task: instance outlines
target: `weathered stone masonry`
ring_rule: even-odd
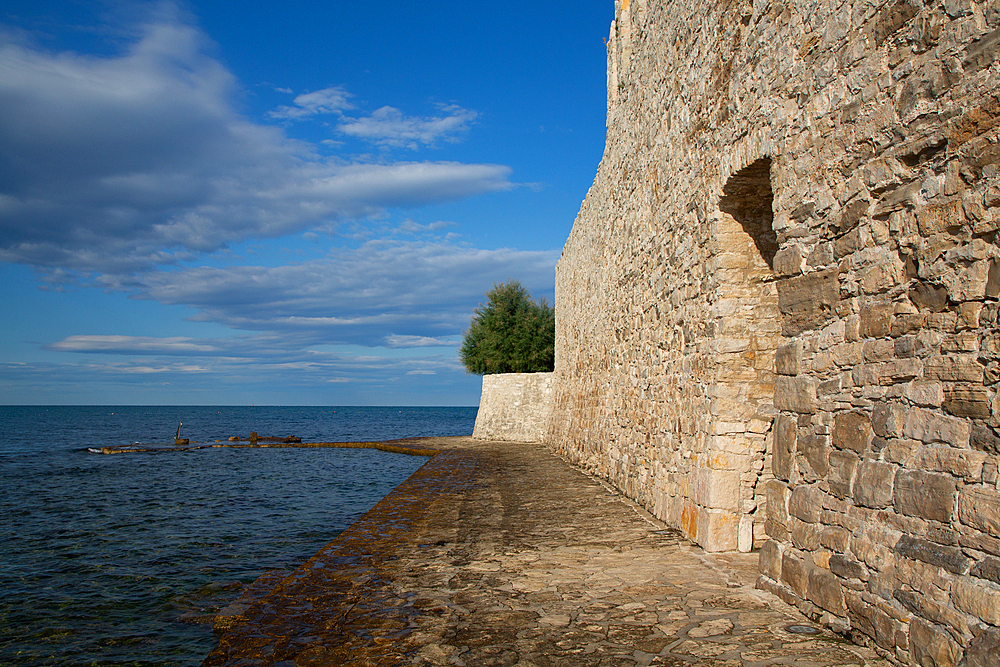
[[[482,392],[473,435],[477,439],[496,441],[536,443],[543,442],[552,409],[553,391],[553,373],[504,373],[484,375],[482,379]]]
[[[1000,4],[995,0],[918,0],[864,1],[619,0],[608,40],[608,133],[605,155],[556,268],[556,397],[546,439],[574,461],[598,473],[709,550],[760,548],[761,584],[836,628],[871,641],[904,665],[996,664],[1000,649],[1000,501],[998,488],[1000,347],[1000,175]]]

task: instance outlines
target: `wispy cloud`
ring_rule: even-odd
[[[392,348],[436,347],[453,347],[460,344],[456,341],[445,340],[438,338],[424,336],[402,335],[393,335],[386,336],[385,341],[386,346]]]
[[[297,344],[330,343],[400,347],[427,339],[434,340],[462,334],[474,309],[492,285],[516,276],[539,296],[551,290],[558,251],[486,250],[455,245],[447,242],[401,242],[381,240],[369,242],[354,250],[334,249],[327,258],[285,266],[198,267],[148,273],[138,282],[120,285],[118,289],[132,289],[137,296],[170,305],[186,305],[199,311],[189,319],[219,323],[235,329],[270,332],[275,338],[288,337]]]
[[[202,354],[218,352],[219,348],[211,344],[184,337],[167,337],[161,338],[118,335],[75,335],[46,346],[46,349],[57,351],[114,353],[119,354],[158,354],[181,355]]]
[[[281,128],[253,123],[236,111],[233,102],[238,85],[230,72],[207,53],[209,42],[200,31],[168,14],[143,27],[141,36],[117,57],[48,52],[0,35],[0,260],[31,265],[68,280],[76,273],[130,274],[187,261],[250,238],[269,238],[335,227],[340,221],[382,214],[385,209],[444,202],[510,188],[510,168],[501,165],[448,162],[361,163],[321,156],[315,145],[290,139]],[[355,132],[377,143],[405,142],[423,144],[456,136],[475,114],[449,106],[442,117],[416,120],[389,113],[351,122]],[[288,119],[349,109],[348,92],[334,87],[297,96],[293,105],[275,113]]]
[[[457,141],[462,133],[467,131],[478,115],[475,111],[468,110],[456,105],[439,105],[440,115],[428,117],[405,116],[399,109],[389,106],[382,107],[368,116],[354,119],[345,118],[337,126],[337,130],[346,135],[362,139],[381,146],[402,147],[415,150],[423,146],[432,146],[442,140],[452,142]]]
[[[354,107],[348,100],[352,96],[341,87],[331,87],[299,95],[294,98],[292,106],[282,106],[270,112],[269,117],[293,120],[321,114],[338,113]],[[282,92],[292,92],[286,89]]]

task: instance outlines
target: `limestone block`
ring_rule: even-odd
[[[983,486],[965,486],[959,495],[959,518],[963,524],[977,529],[994,537],[1000,538],[1000,493],[994,489]]]
[[[859,333],[862,338],[879,338],[890,335],[893,318],[893,305],[888,302],[874,302],[863,306],[860,313]]]
[[[920,469],[937,472],[947,472],[957,477],[961,477],[971,481],[977,481],[982,478],[983,467],[988,457],[986,453],[968,449],[958,449],[950,447],[921,447],[914,455],[912,462],[913,466]]]
[[[738,472],[705,468],[695,468],[692,473],[691,497],[694,502],[702,507],[728,510],[734,512],[738,509],[740,493],[740,476]]]
[[[839,576],[845,579],[858,579],[863,581],[868,579],[869,573],[867,568],[861,563],[846,555],[835,553],[830,556],[829,563],[830,571]]]
[[[781,581],[781,570],[782,552],[781,545],[774,540],[768,540],[761,548],[759,552],[759,567],[757,571],[775,581]]]
[[[799,374],[802,362],[803,349],[801,341],[794,341],[794,342],[784,345],[778,347],[775,354],[775,370],[778,374],[783,375],[794,376]]]
[[[843,590],[839,580],[832,572],[819,568],[811,568],[808,572],[808,599],[824,609],[838,616],[846,616]]]
[[[871,386],[890,385],[908,381],[920,375],[922,368],[922,359],[905,358],[881,363],[863,364],[855,367],[853,371],[853,379],[855,386]]]
[[[820,536],[820,544],[824,547],[838,553],[845,553],[849,548],[850,538],[851,534],[848,530],[837,526],[828,526],[821,529]]]
[[[765,486],[767,518],[787,529],[788,519],[787,505],[788,501],[788,489],[786,484],[780,480],[769,480]]]
[[[730,551],[736,550],[738,546],[738,533],[739,517],[734,513],[725,511],[703,508],[698,511],[698,520],[696,540],[701,547],[709,552]]]
[[[807,564],[801,557],[789,550],[782,553],[781,568],[781,581],[788,585],[797,596],[804,599],[807,597],[808,589],[808,573]]]
[[[961,655],[961,649],[951,638],[943,628],[915,617],[910,624],[909,642],[911,658],[914,664],[920,667],[954,667]]]
[[[955,505],[957,489],[955,480],[949,475],[910,470],[900,469],[894,478],[893,505],[898,513],[946,523],[950,522]]]
[[[983,367],[974,355],[966,354],[964,355],[938,355],[927,358],[924,362],[924,374],[927,379],[935,379],[954,382],[968,382],[983,383]]]
[[[774,404],[777,409],[787,411],[808,414],[815,412],[817,396],[817,380],[810,376],[800,376],[794,377],[778,376],[775,381],[775,389]]]
[[[863,363],[863,343],[858,342],[849,343],[835,346],[831,351],[835,363],[840,367],[851,367],[855,365]]]
[[[822,510],[822,492],[818,489],[812,486],[801,485],[794,488],[789,498],[789,514],[805,522],[814,523],[819,522]]]
[[[805,265],[805,257],[800,249],[795,246],[791,246],[781,249],[775,253],[772,264],[775,275],[780,276],[796,275],[802,273]]]
[[[972,561],[966,557],[960,548],[938,544],[924,539],[907,535],[903,535],[895,547],[895,551],[901,556],[943,568],[955,574],[966,574],[971,566]]]
[[[989,419],[991,415],[990,404],[991,398],[990,393],[985,387],[969,386],[952,386],[945,392],[946,396],[943,406],[946,411],[956,416],[977,419]]]
[[[897,467],[891,464],[878,462],[863,462],[858,465],[857,474],[853,489],[855,502],[860,506],[878,509],[887,507],[893,502],[894,484]]]
[[[917,212],[918,229],[923,236],[929,237],[944,232],[961,227],[965,221],[961,199],[955,199],[941,204],[922,207]]]
[[[873,407],[872,426],[875,435],[884,438],[897,438],[902,436],[904,426],[906,422],[908,409],[904,406],[895,402],[880,402]]]
[[[988,426],[981,424],[973,424],[972,429],[971,444],[973,448],[984,452],[996,454],[1000,453],[1000,437]]]
[[[859,411],[852,411],[838,414],[835,418],[833,433],[833,445],[842,450],[849,450],[859,453],[865,453],[873,435],[872,426],[872,421],[866,413]]]
[[[839,283],[838,272],[836,268],[782,279],[777,282],[778,294],[778,307],[782,315],[782,334],[789,337],[796,336],[805,331],[820,328],[834,319],[836,306],[839,302]]]
[[[855,469],[859,461],[858,455],[850,451],[835,451],[831,452],[829,456],[830,470],[827,480],[831,491],[836,497],[843,499],[851,495]]]
[[[906,385],[902,394],[907,400],[916,405],[927,407],[940,407],[944,403],[945,397],[943,386],[939,381],[913,381]]]
[[[954,581],[951,591],[952,601],[956,608],[992,625],[1000,625],[1000,587],[984,582],[976,583],[976,580],[966,577],[959,577]]]
[[[992,628],[985,628],[980,631],[965,649],[963,667],[994,667],[1000,654],[1000,629]]]
[[[806,429],[801,429],[797,441],[796,463],[800,474],[809,482],[826,476],[829,470],[829,450],[828,443],[829,437],[826,435],[813,433]]]
[[[903,436],[909,438],[920,440],[926,443],[942,442],[959,447],[967,447],[970,441],[971,431],[971,425],[965,420],[941,414],[934,411],[922,408],[911,408],[908,412],[903,428]]]
[[[896,253],[888,253],[879,259],[877,263],[864,269],[860,273],[860,282],[862,290],[865,294],[878,294],[889,290],[902,282],[904,273],[903,266]],[[981,283],[985,287],[985,278]]]

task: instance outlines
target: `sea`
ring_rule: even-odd
[[[233,602],[259,576],[269,571],[294,569],[340,533],[423,464],[427,458],[367,449],[301,448],[212,448],[156,453],[100,454],[92,449],[136,443],[169,445],[181,423],[180,437],[201,443],[251,435],[301,438],[302,442],[360,442],[422,436],[470,435],[473,431],[476,407],[74,406],[0,406],[0,665],[64,666],[103,665],[180,666],[199,665],[216,643],[212,623],[215,613]]]

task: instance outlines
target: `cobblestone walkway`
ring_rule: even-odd
[[[467,437],[420,440],[441,452],[350,529],[246,609],[233,607],[234,623],[204,665],[537,665],[713,667],[888,665],[869,650],[845,642],[826,630],[811,636],[789,632],[789,626],[816,627],[779,599],[755,589],[756,555],[709,555],[637,510],[593,479],[536,445],[478,442]]]

